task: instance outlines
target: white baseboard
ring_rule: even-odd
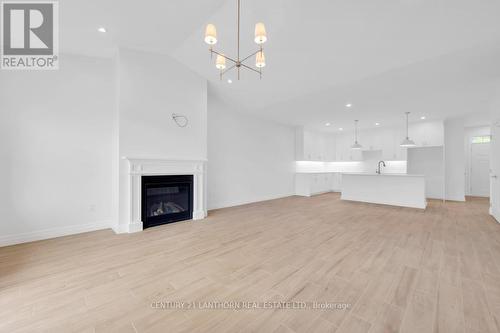
[[[296,195],[293,191],[292,193],[282,194],[276,195],[262,196],[258,198],[247,200],[238,200],[230,202],[223,203],[219,203],[211,205],[208,210],[213,210],[232,207],[243,205],[260,202],[265,201],[273,200],[288,197]]]
[[[207,217],[207,212],[205,211],[194,211],[193,214],[193,220],[201,220]]]
[[[111,227],[113,231],[117,234],[126,233],[133,233],[143,231],[143,224],[142,220],[137,222],[132,222],[128,224],[124,223],[119,224],[115,224]]]
[[[93,231],[111,228],[113,222],[109,221],[102,221],[98,222],[92,223],[87,224],[75,225],[53,228],[40,230],[27,233],[16,234],[3,236],[0,236],[0,247],[24,243],[48,239],[76,234]]]
[[[117,234],[126,233],[128,233],[128,225],[124,224],[113,224],[111,227],[113,231]]]
[[[143,226],[143,222],[141,221],[136,221],[129,224],[128,223],[128,228],[127,232],[130,233],[132,233],[139,232],[144,230]]]
[[[492,209],[494,208],[490,206],[489,213],[497,223],[500,223],[500,219],[496,218],[499,216],[500,216],[500,213],[495,213],[497,212]]]

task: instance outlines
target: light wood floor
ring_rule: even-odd
[[[487,213],[488,201],[474,198],[469,203],[450,203],[432,202],[425,212],[416,210],[339,201],[338,194],[326,194],[310,198],[294,197],[215,211],[205,221],[179,223],[153,228],[137,234],[117,235],[108,230],[15,246],[0,248],[0,332],[9,332],[290,332],[500,332],[500,226]],[[217,301],[266,301],[335,302],[352,304],[347,310],[291,309],[217,310],[152,309],[152,301]]]

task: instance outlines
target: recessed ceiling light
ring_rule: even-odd
[[[353,104],[349,103],[345,105],[347,108],[351,108],[353,106],[351,105]]]
[[[231,79],[228,79],[227,81],[230,85],[233,81]]]
[[[102,27],[100,27],[99,26],[98,31],[102,33],[106,33],[107,32],[106,28]]]
[[[339,128],[339,131],[343,131],[343,128]]]
[[[376,121],[375,126],[379,126],[380,124],[381,123],[377,122]]]
[[[424,116],[423,116],[419,119],[424,120],[427,118]]]
[[[327,127],[332,125],[330,124],[332,123],[327,122],[326,124],[325,122],[325,126],[327,126]]]

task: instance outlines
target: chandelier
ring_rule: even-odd
[[[224,74],[236,68],[238,81],[240,78],[240,70],[244,69],[252,71],[258,74],[261,79],[262,77],[262,68],[265,67],[265,58],[262,46],[267,40],[265,25],[259,22],[255,26],[255,36],[254,41],[259,46],[258,50],[245,57],[240,58],[240,0],[237,0],[237,54],[235,59],[213,49],[213,47],[217,42],[216,27],[212,24],[207,24],[205,32],[205,42],[210,45],[210,49],[209,49],[212,59],[214,55],[216,56],[215,65],[219,72],[220,79],[222,80]],[[256,69],[244,63],[246,61],[253,57],[255,55],[255,65]],[[226,60],[230,63],[228,67],[226,64]]]

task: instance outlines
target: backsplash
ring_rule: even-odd
[[[354,172],[360,172],[375,173],[378,161],[372,160],[366,161],[344,162],[330,162],[308,161],[296,161],[296,173],[324,173],[337,172],[341,173]],[[382,173],[407,173],[407,161],[386,161],[386,168],[382,167]]]

